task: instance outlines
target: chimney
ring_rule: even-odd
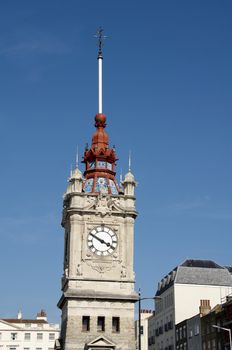
[[[46,312],[42,309],[38,314],[37,312],[36,320],[42,320],[47,321],[47,317]]]
[[[203,316],[207,314],[211,311],[210,300],[200,300],[200,305],[199,310],[200,316]]]

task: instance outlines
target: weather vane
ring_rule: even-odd
[[[95,37],[99,40],[97,41],[98,49],[98,57],[103,57],[102,54],[102,49],[104,45],[104,39],[108,38],[106,37],[108,36],[103,35],[103,29],[104,28],[100,27],[99,28],[94,36]]]

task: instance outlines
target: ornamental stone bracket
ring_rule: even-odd
[[[116,261],[110,261],[100,262],[96,260],[97,261],[90,260],[86,260],[87,265],[88,265],[94,270],[102,274],[116,267]]]
[[[87,197],[86,201],[87,205],[86,205],[81,209],[85,211],[93,210],[95,211],[97,215],[104,216],[108,214],[109,215],[114,212],[122,213],[126,213],[125,209],[122,204],[123,204],[121,200],[117,198],[113,198],[108,194],[102,192],[97,196],[91,197]]]

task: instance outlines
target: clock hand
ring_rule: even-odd
[[[111,247],[111,244],[106,242],[102,239],[92,233],[90,233],[91,235],[99,241],[100,241],[100,243],[106,244],[107,247]]]
[[[89,234],[91,235],[96,239],[99,241],[101,242],[99,243],[105,243],[104,240],[103,240],[97,236],[92,233]]]

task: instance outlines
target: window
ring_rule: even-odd
[[[14,347],[10,347],[9,350],[16,350],[16,348]]]
[[[186,326],[184,324],[183,329],[183,338],[186,338]]]
[[[144,333],[144,327],[142,326],[140,326],[140,335],[143,335]]]
[[[37,340],[42,340],[43,338],[43,333],[37,333]]]
[[[97,320],[97,331],[102,332],[106,331],[105,330],[105,317],[99,316]]]
[[[11,333],[11,340],[16,340],[17,338],[17,333]]]
[[[82,331],[83,331],[85,332],[90,330],[90,316],[82,316]]]
[[[31,338],[31,334],[29,333],[25,333],[24,336],[24,340],[30,340]]]
[[[42,350],[42,348],[36,348],[36,350]]]
[[[95,167],[95,162],[93,161],[89,163],[89,168],[92,169]]]
[[[120,318],[118,317],[113,317],[112,320],[112,332],[116,333],[120,332]]]
[[[55,340],[55,333],[49,333],[49,340]]]
[[[180,327],[179,330],[179,338],[181,341],[182,337],[182,327]]]
[[[195,335],[198,335],[199,333],[199,325],[197,323],[195,326]]]
[[[25,346],[24,350],[30,350],[30,348],[26,348]]]
[[[98,168],[105,168],[106,166],[106,162],[104,161],[98,161],[97,165],[98,163]]]

